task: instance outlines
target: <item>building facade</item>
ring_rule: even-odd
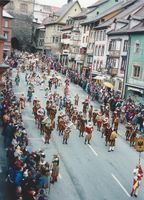
[[[13,17],[4,10],[3,9],[3,13],[2,26],[2,32],[4,36],[6,39],[4,43],[4,57],[9,56],[10,56],[11,52],[11,46],[12,30],[12,23]]]
[[[6,1],[0,1],[0,67],[2,65],[3,61],[3,57],[4,43],[6,39],[3,34],[3,20],[4,22],[3,15],[3,9],[5,5],[9,3],[9,0],[4,0]]]
[[[49,21],[45,24],[46,30],[44,44],[44,48],[47,55],[51,56],[52,54],[58,57],[59,58],[62,53],[61,48],[61,30],[66,24],[66,22],[70,15],[72,17],[79,13],[80,13],[81,9],[80,5],[78,1],[68,1],[68,3],[63,6],[58,12],[54,13],[52,17],[50,18],[49,16]]]
[[[89,74],[91,74],[92,76],[93,66],[93,62],[95,62],[93,56],[95,48],[95,38],[96,34],[94,29],[93,28],[98,26],[101,23],[107,20],[114,15],[115,15],[120,11],[115,9],[114,10],[114,11],[110,9],[113,7],[118,4],[121,4],[122,0],[117,1],[111,0],[102,0],[104,1],[99,1],[88,8],[90,9],[85,20],[82,24],[83,27],[82,32],[81,47],[84,48],[85,48],[85,56],[83,64],[88,70],[89,68]],[[101,60],[99,65],[101,65],[102,67],[103,64]],[[98,48],[102,48],[102,52],[103,50],[103,46]],[[97,64],[95,63],[94,63],[95,66]],[[101,56],[100,54],[99,56]]]
[[[18,49],[30,49],[31,45],[31,40],[33,28],[33,16],[34,4],[34,0],[20,0],[22,1],[16,0],[10,0],[10,3],[5,7],[6,11],[11,14],[14,18],[12,22],[12,47]]]
[[[129,61],[127,71],[125,87],[125,97],[129,97],[130,96],[135,102],[140,103],[144,103],[144,27],[138,27],[136,28],[140,31],[137,32],[136,30],[131,31],[130,36],[129,56]]]

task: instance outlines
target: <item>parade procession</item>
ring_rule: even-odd
[[[71,82],[70,72],[68,70],[65,76],[52,67],[53,63],[52,59],[48,59],[44,56],[20,52],[18,57],[16,57],[18,64],[16,68],[10,69],[7,73],[7,88],[1,93],[2,97],[2,109],[1,116],[3,129],[2,134],[4,138],[4,145],[7,153],[8,167],[6,181],[15,200],[44,200],[53,198],[57,199],[56,195],[59,183],[63,187],[66,183],[64,169],[70,175],[73,170],[73,164],[77,166],[71,180],[81,181],[77,172],[81,173],[84,168],[79,162],[83,162],[88,168],[93,165],[97,171],[98,164],[103,169],[105,164],[110,171],[117,162],[121,169],[126,168],[127,160],[131,158],[133,163],[129,169],[130,179],[128,180],[129,184],[125,186],[127,191],[115,175],[111,173],[115,185],[120,186],[120,192],[124,195],[123,200],[127,197],[138,197],[142,193],[143,171],[143,160],[142,153],[144,149],[143,145],[144,141],[140,134],[138,123],[135,122],[135,117],[141,113],[141,108],[135,105],[130,98],[125,101],[117,94],[105,87],[103,90],[105,91],[103,99],[107,96],[107,100],[102,103],[96,103],[83,89]],[[127,118],[127,111],[130,116],[131,111],[135,113],[132,119]],[[88,171],[90,181],[93,176],[96,173]],[[36,60],[40,59],[37,65],[30,62],[31,59]],[[126,157],[127,150],[132,152],[131,157]],[[116,104],[111,106],[112,99],[116,99]],[[123,162],[122,164],[117,155],[122,156]],[[92,199],[82,195],[81,199]],[[27,60],[28,65],[20,65]],[[101,178],[99,183],[103,183],[105,179]],[[76,200],[80,198],[76,191]],[[49,71],[47,71],[47,65],[51,66]],[[84,154],[79,154],[81,150]],[[135,156],[135,161],[133,158],[133,153]],[[94,159],[98,159],[95,164]],[[94,180],[98,180],[95,175]],[[123,173],[127,173],[124,169]],[[10,64],[13,61],[9,60]],[[107,166],[110,161],[110,166]],[[98,187],[94,184],[93,187]],[[69,168],[71,164],[72,169]]]
[[[144,0],[55,0],[51,1],[45,0],[0,0],[0,133],[0,200],[124,200],[135,199],[144,200],[144,54]]]

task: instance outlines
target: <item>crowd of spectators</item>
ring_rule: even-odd
[[[4,148],[6,149],[7,161],[7,174],[6,181],[8,185],[9,189],[9,194],[13,200],[48,200],[48,189],[50,185],[50,167],[49,163],[45,161],[45,156],[43,151],[41,150],[30,152],[28,149],[28,135],[23,122],[22,115],[19,108],[19,99],[14,95],[12,87],[12,81],[9,77],[10,73],[7,73],[6,77],[6,81],[7,85],[1,92],[0,97],[0,114],[2,130],[2,134],[4,139]]]

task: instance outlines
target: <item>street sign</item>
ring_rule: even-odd
[[[135,146],[136,151],[141,152],[143,152],[144,150],[144,138],[142,137],[140,137],[136,139]]]

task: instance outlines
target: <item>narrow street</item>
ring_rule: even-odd
[[[114,152],[108,152],[108,147],[105,146],[104,138],[101,138],[101,133],[97,131],[96,126],[94,129],[91,145],[84,145],[84,138],[79,138],[79,132],[74,125],[73,125],[71,134],[67,145],[62,144],[62,136],[59,136],[57,130],[53,131],[51,141],[50,139],[50,144],[44,144],[43,138],[40,134],[40,132],[35,123],[32,111],[32,103],[26,102],[26,108],[22,112],[24,123],[29,136],[29,149],[34,150],[44,149],[47,161],[51,162],[53,154],[59,153],[60,159],[60,173],[58,182],[51,186],[50,191],[50,200],[122,200],[126,200],[130,198],[130,194],[133,178],[133,170],[138,162],[138,154],[124,139],[124,133],[125,129],[122,124],[119,127],[119,136],[116,141],[116,148]],[[74,101],[74,97],[77,93],[80,97],[78,109],[82,111],[82,103],[87,95],[79,86],[70,83],[70,88],[71,100]],[[20,72],[20,86],[16,86],[14,80],[13,82],[14,91],[17,97],[24,93],[27,97],[27,85],[25,81],[25,74]],[[45,91],[39,86],[35,85],[35,92],[33,97],[37,96],[41,100],[41,104],[44,109],[46,104]],[[144,194],[142,189],[143,185],[143,182],[137,199],[144,199]],[[63,83],[56,91],[63,96]],[[92,103],[95,109],[99,109],[99,104],[93,101]],[[13,73],[13,80],[15,79],[16,72],[14,68]],[[64,77],[62,76],[62,81],[64,84]],[[142,164],[144,167],[144,162],[142,159]],[[52,88],[52,92],[56,89]]]

